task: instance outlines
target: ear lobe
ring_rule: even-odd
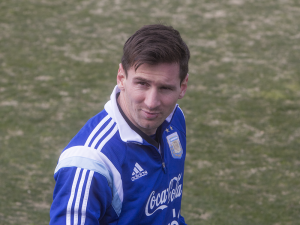
[[[178,98],[179,99],[183,98],[185,94],[186,93],[188,80],[189,75],[188,73],[183,81],[182,81],[181,85],[180,89],[181,87],[181,91]]]
[[[125,72],[123,68],[122,63],[120,63],[119,66],[117,77],[117,84],[120,90],[124,90],[124,82],[126,79],[126,77]]]

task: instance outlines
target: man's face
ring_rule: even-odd
[[[180,85],[179,70],[179,65],[176,63],[163,63],[156,65],[143,64],[135,71],[132,66],[127,72],[127,79],[121,63],[119,67],[117,78],[118,87],[122,90],[118,101],[122,109],[131,122],[142,131],[148,135],[155,134],[156,130],[163,122],[173,110],[176,104],[177,100],[183,97],[187,88],[188,75]]]

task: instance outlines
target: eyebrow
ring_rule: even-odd
[[[151,83],[149,82],[151,81],[144,78],[138,77],[133,78],[134,81],[138,81],[147,82]]]
[[[138,77],[133,78],[134,81],[138,81],[151,83],[151,81],[144,78]],[[172,89],[176,89],[176,86],[167,84],[161,84],[160,86]]]

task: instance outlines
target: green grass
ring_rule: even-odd
[[[182,213],[188,224],[231,225],[289,225],[300,224],[300,156],[298,152],[300,144],[300,24],[300,2],[295,0],[262,0],[258,1],[234,0],[144,1],[130,0],[126,1],[90,0],[2,0],[0,4],[0,224],[14,224],[35,225],[48,224],[54,184],[53,173],[57,160],[62,149],[90,117],[102,110],[116,82],[116,75],[124,43],[133,32],[145,24],[160,22],[173,26],[180,31],[190,48],[191,52],[189,88],[184,99],[178,102],[185,112],[187,123],[188,149],[184,182]]]

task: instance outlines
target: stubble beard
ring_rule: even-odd
[[[159,117],[162,115],[159,115],[158,118],[152,119],[150,119],[144,118],[143,113],[141,108],[134,112],[134,114],[131,114],[132,118],[135,122],[139,129],[148,135],[152,135],[153,130],[155,134],[156,130],[160,125],[159,123],[160,119]],[[133,118],[134,117],[136,118]],[[149,134],[150,133],[152,134]]]

